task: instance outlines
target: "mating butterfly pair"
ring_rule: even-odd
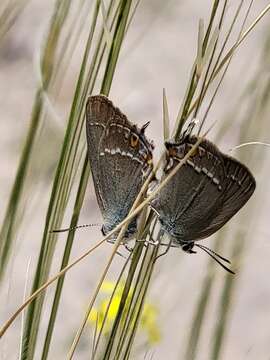
[[[255,179],[247,168],[237,160],[224,154],[210,141],[203,139],[194,153],[162,189],[149,205],[156,212],[162,227],[170,236],[176,244],[180,245],[184,251],[193,252],[194,241],[202,239],[211,235],[221,228],[227,221],[241,209],[251,196],[256,186]],[[153,143],[148,140],[145,135],[146,124],[140,129],[129,121],[125,115],[105,96],[99,95],[89,97],[86,108],[86,124],[89,159],[98,203],[104,219],[102,230],[104,235],[109,232],[126,217],[144,182],[153,168],[152,159]],[[179,143],[166,142],[166,160],[163,172],[163,177],[167,176],[184,157],[198,140],[196,136],[183,136]],[[125,236],[129,237],[137,232],[136,217],[129,225]]]

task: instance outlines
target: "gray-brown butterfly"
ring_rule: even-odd
[[[203,139],[196,150],[170,181],[164,186],[150,204],[157,215],[164,231],[169,234],[174,243],[187,252],[192,253],[195,245],[207,252],[219,262],[217,257],[226,260],[205,246],[197,244],[198,240],[208,237],[217,231],[244,206],[254,192],[256,185],[255,180],[248,168],[237,160],[224,154],[209,140]],[[148,122],[140,129],[129,121],[125,115],[105,96],[99,95],[89,97],[86,109],[86,122],[88,153],[97,199],[104,219],[103,234],[107,234],[126,217],[145,180],[153,169],[152,160],[153,143],[146,138],[144,133]],[[198,140],[197,136],[192,136],[185,133],[179,142],[166,142],[166,160],[163,172],[163,178],[169,174],[185,156]],[[136,217],[130,224],[126,233],[126,237],[133,236],[137,229]]]
[[[182,247],[185,252],[193,253],[195,242],[211,235],[217,231],[233,217],[246,203],[254,192],[256,185],[255,179],[247,167],[235,159],[224,154],[210,141],[203,139],[193,154],[165,186],[161,190],[150,204],[158,216],[162,227],[171,237],[174,243]],[[186,135],[178,143],[166,142],[166,162],[163,171],[163,177],[168,175],[179,163],[199,139],[195,136]],[[210,254],[220,256],[202,245],[197,245]]]
[[[97,198],[100,209],[104,219],[104,224],[101,231],[105,235],[112,230],[126,217],[142,186],[145,180],[153,168],[152,159],[153,143],[148,140],[145,135],[145,130],[149,123],[146,123],[141,129],[131,123],[123,113],[106,97],[102,95],[98,95],[89,97],[86,108],[86,126],[88,150],[88,155]],[[137,229],[136,217],[129,225],[125,235],[127,237],[133,236]]]

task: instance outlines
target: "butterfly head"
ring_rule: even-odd
[[[165,173],[169,172],[174,166],[178,164],[181,159],[183,159],[187,151],[186,148],[186,144],[182,142],[176,143],[172,141],[167,141],[165,142],[166,152],[166,160],[164,170]]]
[[[197,252],[193,250],[195,244],[194,241],[190,241],[188,242],[180,242],[180,245],[183,251],[188,253],[191,254],[195,253]]]
[[[137,223],[136,219],[132,221],[131,222],[129,225],[123,237],[124,237],[125,240],[133,238],[137,230]],[[105,236],[115,228],[119,222],[119,221],[114,224],[106,223],[102,225],[101,231],[103,236]],[[119,230],[112,235],[112,239],[115,240],[117,237],[119,233]]]

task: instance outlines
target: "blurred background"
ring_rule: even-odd
[[[231,281],[225,271],[201,252],[195,255],[183,254],[180,249],[173,249],[157,263],[147,300],[156,309],[154,327],[158,328],[160,335],[153,344],[149,344],[147,331],[139,333],[140,343],[133,359],[195,359],[203,360],[212,359],[214,348],[219,340],[223,343],[217,359],[269,359],[270,350],[269,341],[270,337],[269,234],[269,147],[261,145],[250,145],[229,153],[245,163],[253,173],[257,182],[256,192],[246,206],[216,235],[202,242],[211,248],[220,247],[222,255],[231,259],[236,274]],[[185,92],[196,53],[199,18],[207,23],[213,1],[161,0],[144,0],[139,5],[121,50],[109,98],[134,122],[141,125],[150,120],[147,135],[156,144],[155,155],[157,160],[163,148],[162,111],[162,89],[166,89],[171,124],[172,128]],[[74,93],[89,27],[92,2],[75,0],[66,22],[57,55],[61,60],[61,51],[65,52],[65,40],[71,36],[70,29],[79,32],[64,65],[66,71],[58,74],[58,86],[44,94],[43,119],[39,125],[34,144],[31,164],[27,171],[22,210],[17,221],[17,228],[8,264],[0,289],[0,313],[1,325],[23,302],[25,283],[30,291],[40,247],[53,180]],[[14,13],[5,13],[8,2],[0,4],[2,31],[0,37],[0,151],[1,155],[0,178],[0,220],[4,219],[9,198],[22,152],[41,78],[41,56],[47,31],[56,1],[22,0],[15,5]],[[241,143],[257,141],[270,142],[269,106],[270,52],[270,35],[269,24],[270,14],[266,14],[237,50],[207,118],[206,128],[217,121],[209,136],[225,153]],[[85,311],[86,305],[111,251],[111,245],[106,243],[67,274],[49,356],[50,360],[64,358]],[[1,341],[0,359],[18,359],[22,318],[18,318]],[[103,223],[90,179],[78,224]],[[71,258],[80,255],[101,237],[99,226],[76,232]],[[51,302],[53,297],[53,286],[48,289],[39,334],[35,359],[39,359]],[[90,323],[75,355],[75,359],[90,359],[89,343],[92,329]],[[59,235],[50,274],[58,272],[66,235]],[[269,2],[258,0],[253,4],[246,27],[250,24]],[[119,255],[114,262],[107,279],[113,282],[124,260]],[[224,27],[229,26],[236,5],[232,1],[227,10]],[[196,355],[189,353],[197,326],[199,332]],[[71,201],[64,218],[63,227],[68,226],[73,206]],[[239,21],[238,32],[244,17],[245,11]],[[202,115],[208,104],[209,97],[202,109]],[[199,325],[200,314],[205,316]],[[75,183],[79,182],[78,173]]]

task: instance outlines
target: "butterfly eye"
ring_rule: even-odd
[[[130,139],[130,143],[133,148],[137,147],[139,139],[137,135],[136,134],[132,134]]]

